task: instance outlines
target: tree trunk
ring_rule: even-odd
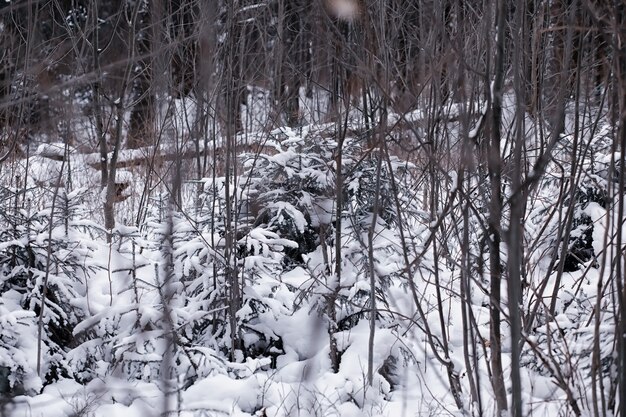
[[[497,415],[501,415],[508,408],[507,401],[506,387],[504,381],[502,362],[501,335],[501,291],[502,271],[500,251],[501,239],[502,205],[501,187],[502,189],[501,168],[502,164],[500,152],[502,112],[502,92],[504,77],[504,67],[506,10],[504,0],[497,0],[496,18],[497,24],[496,50],[493,88],[491,100],[491,119],[490,140],[487,151],[491,198],[489,209],[488,229],[490,272],[490,340],[491,352],[492,384],[496,400]]]

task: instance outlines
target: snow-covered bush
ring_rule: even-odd
[[[1,213],[0,244],[0,308],[2,312],[0,330],[1,367],[8,369],[10,389],[30,391],[39,387],[32,382],[37,373],[38,358],[42,359],[40,376],[45,384],[62,377],[73,377],[73,371],[65,357],[66,352],[80,343],[73,333],[73,329],[87,313],[84,299],[88,277],[98,268],[91,258],[94,249],[89,231],[94,225],[85,222],[81,200],[85,190],[79,190],[66,194],[64,189],[59,189],[55,200],[54,209],[51,201],[43,210],[34,211],[28,199],[21,208],[16,203],[14,212]],[[50,195],[36,196],[27,190],[27,198],[50,198]],[[40,353],[36,342],[40,336],[42,344]],[[39,336],[40,319],[43,331]],[[15,201],[22,196],[14,194]]]
[[[88,340],[69,353],[78,378],[84,381],[114,375],[121,375],[130,380],[154,381],[165,377],[162,373],[167,350],[171,349],[176,366],[176,370],[183,373],[192,371],[202,359],[193,357],[198,355],[190,351],[190,332],[188,311],[184,309],[187,299],[183,283],[177,281],[179,275],[172,269],[171,246],[190,236],[185,227],[187,220],[178,212],[167,213],[161,198],[155,202],[142,228],[119,226],[115,228],[112,243],[99,249],[108,259],[109,276],[98,278],[99,285],[104,284],[109,293],[104,296],[92,296],[92,309],[94,314],[79,324],[76,333],[90,335]],[[176,321],[170,323],[168,317],[175,317]]]
[[[297,243],[297,247],[284,246],[284,261],[283,272],[277,271],[275,275],[288,272],[295,267],[304,267],[312,282],[309,286],[294,289],[323,313],[328,307],[328,295],[336,291],[337,328],[347,330],[356,325],[369,309],[370,290],[368,266],[368,230],[373,227],[373,248],[378,297],[385,303],[385,289],[390,283],[390,278],[400,270],[402,245],[397,230],[398,223],[396,201],[401,203],[400,210],[407,215],[413,213],[415,201],[409,199],[404,191],[394,196],[392,178],[401,183],[403,175],[407,174],[411,166],[393,157],[379,162],[377,158],[386,158],[378,149],[364,149],[363,141],[353,137],[345,138],[339,151],[339,143],[331,133],[313,130],[297,133],[289,128],[276,133],[275,137],[265,145],[271,152],[246,155],[244,161],[249,213],[255,227],[268,230],[281,238]],[[341,281],[336,289],[334,249],[337,245],[341,245]],[[340,152],[342,160],[342,189],[337,191],[337,159]],[[337,229],[341,223],[340,242],[336,242]],[[372,226],[375,206],[379,208]],[[337,210],[337,203],[340,199],[343,205]]]

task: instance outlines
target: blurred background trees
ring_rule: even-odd
[[[279,333],[264,324],[272,303],[248,290],[262,279],[300,268],[316,280],[297,300],[313,305],[326,332],[332,370],[338,373],[343,349],[335,336],[367,317],[371,324],[371,353],[376,325],[392,327],[395,320],[418,324],[430,353],[442,368],[457,407],[479,414],[489,407],[522,416],[521,367],[551,377],[572,414],[626,411],[620,399],[626,397],[626,342],[626,288],[624,284],[623,237],[626,129],[626,11],[620,2],[573,0],[468,1],[344,0],[14,0],[0,3],[0,165],[3,236],[4,288],[19,289],[23,322],[48,314],[38,306],[48,305],[64,314],[49,318],[48,337],[37,336],[55,353],[65,347],[95,355],[99,348],[67,340],[77,325],[85,339],[96,336],[78,323],[86,316],[85,308],[70,311],[60,304],[87,291],[82,286],[64,290],[81,259],[50,257],[79,239],[71,230],[69,210],[45,208],[59,196],[68,202],[74,188],[85,190],[96,236],[135,261],[145,248],[166,252],[178,287],[160,294],[175,310],[154,306],[163,316],[195,309],[209,316],[180,323],[181,335],[154,331],[175,345],[175,358],[200,375],[193,355],[214,355],[194,350],[197,344],[209,344],[233,361],[266,355],[274,362],[287,351]],[[400,283],[411,297],[415,316],[393,319],[392,282]],[[117,354],[120,334],[109,329],[98,335],[113,365],[123,367],[124,353]],[[32,242],[66,218],[66,236],[48,240],[48,254]],[[45,378],[71,374],[71,365],[59,360],[45,368]],[[449,309],[457,308],[460,303],[462,346],[458,346]],[[159,323],[136,312],[133,328],[151,332]],[[52,262],[63,270],[50,280],[34,280]],[[384,256],[401,266],[382,273],[376,262]],[[293,289],[281,282],[263,296]],[[82,359],[77,375],[88,375],[90,361]],[[38,167],[47,161],[63,164],[50,171]],[[569,349],[572,342],[587,343],[584,349]],[[157,273],[156,286],[170,281]],[[368,381],[374,380],[371,354]],[[15,351],[17,336],[6,349]],[[507,392],[510,371],[513,396]]]

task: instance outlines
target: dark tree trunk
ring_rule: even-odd
[[[280,86],[280,107],[284,112],[286,116],[286,121],[289,126],[293,127],[298,125],[300,121],[299,94],[302,76],[303,46],[304,46],[302,41],[304,36],[302,15],[305,5],[302,1],[296,0],[288,0],[284,2],[284,11],[283,32],[282,36],[283,42],[283,50],[284,58],[281,64],[282,65]]]
[[[151,41],[154,34],[158,34],[157,29],[152,29],[150,11],[147,9],[140,12],[139,23],[137,49],[138,63],[133,67],[134,77],[132,88],[132,97],[135,104],[131,111],[129,125],[128,137],[126,147],[132,149],[151,144],[152,142],[151,134],[153,121],[155,112],[155,104],[154,89],[152,85],[152,74],[153,68],[151,56],[152,48]]]
[[[495,62],[493,88],[491,100],[491,125],[487,152],[491,197],[489,208],[488,233],[489,237],[490,289],[490,333],[492,382],[497,408],[497,415],[501,415],[508,409],[506,388],[504,380],[502,359],[501,332],[501,287],[502,277],[501,252],[502,196],[502,162],[500,153],[501,145],[502,99],[504,78],[506,9],[504,0],[496,0],[496,23],[497,29]]]

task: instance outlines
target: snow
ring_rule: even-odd
[[[182,397],[183,409],[190,410],[200,410],[204,409],[215,410],[224,413],[229,413],[233,410],[237,409],[251,413],[257,409],[259,400],[257,397],[261,387],[254,378],[249,378],[242,380],[233,380],[225,375],[217,375],[215,377],[201,381],[193,385],[184,392]],[[210,394],[209,398],[206,397],[209,392]]]
[[[28,205],[3,215],[28,218],[12,236],[9,226],[0,244],[3,278],[0,296],[0,378],[7,369],[15,396],[10,416],[144,416],[161,414],[169,381],[169,405],[181,415],[339,416],[479,415],[470,395],[469,377],[478,376],[484,416],[493,414],[495,404],[489,380],[490,330],[489,260],[485,244],[488,207],[480,173],[466,171],[461,184],[455,147],[441,166],[440,200],[431,211],[421,163],[407,164],[392,155],[382,174],[381,200],[395,210],[380,210],[371,242],[368,233],[372,223],[372,181],[377,152],[363,159],[362,121],[356,113],[347,114],[349,130],[342,149],[347,206],[336,208],[336,123],[316,123],[297,128],[267,127],[270,91],[252,87],[241,110],[259,129],[238,135],[238,142],[267,140],[257,156],[241,161],[240,177],[195,179],[182,187],[183,210],[170,209],[166,175],[149,184],[144,201],[145,171],[132,166],[118,170],[117,181],[129,183],[128,200],[116,205],[117,221],[109,243],[103,230],[97,153],[82,154],[72,146],[68,161],[75,173],[70,185],[61,169],[66,145],[53,141],[39,147],[29,161]],[[560,415],[568,401],[557,371],[566,374],[566,387],[577,388],[575,400],[586,401],[596,305],[600,307],[598,318],[602,366],[610,370],[614,330],[611,280],[600,271],[612,269],[619,249],[610,237],[624,224],[617,217],[617,195],[608,196],[609,203],[590,201],[578,204],[574,215],[590,217],[593,258],[558,277],[550,261],[564,243],[554,237],[566,208],[554,206],[563,193],[560,172],[549,164],[529,198],[524,224],[527,270],[524,309],[540,306],[526,338],[538,352],[523,344],[522,391],[527,415]],[[418,126],[435,114],[450,126],[451,142],[461,138],[457,120],[469,103],[453,103],[441,109],[416,108],[404,114],[389,114],[389,127],[400,121]],[[64,181],[59,196],[79,203],[66,231],[57,205],[52,236],[54,243],[49,271],[44,270],[51,210],[50,190],[58,177]],[[620,158],[609,149],[582,163],[584,186],[605,190],[611,162]],[[46,303],[42,357],[44,374],[57,366],[61,371],[52,379],[37,375],[39,288],[47,271],[53,296]],[[191,98],[174,104],[174,133],[187,139],[194,108]],[[243,346],[232,352],[230,312],[234,270],[243,302],[233,317]],[[502,345],[506,389],[510,389],[510,340],[505,295],[502,301]],[[160,146],[121,151],[120,163],[178,149],[166,142]],[[451,363],[459,376],[465,410],[457,410],[445,365]],[[352,20],[360,12],[355,2],[333,2],[338,18]],[[60,319],[68,322],[68,344],[51,340]],[[513,122],[514,95],[504,92],[504,124]],[[226,225],[225,181],[231,186],[233,225]],[[13,256],[34,249],[37,265],[19,264]],[[466,187],[470,187],[470,222],[464,225],[459,207],[465,206]],[[484,104],[468,135],[475,139],[488,107]],[[378,297],[374,335],[369,327],[371,296]],[[331,341],[336,343],[341,359],[336,373],[330,362]],[[547,303],[558,282],[554,316],[538,301]],[[590,225],[577,223],[570,238],[584,238]],[[375,295],[371,295],[369,249],[373,251]],[[569,150],[564,139],[554,156],[567,161]],[[462,294],[460,281],[469,264],[468,294]],[[462,308],[472,312],[470,331],[462,316]],[[506,230],[510,207],[504,206],[502,229]],[[309,122],[321,116],[309,109],[303,119]],[[427,243],[432,235],[438,249],[437,258]],[[374,373],[371,383],[366,379],[370,356]],[[391,194],[390,176],[397,180],[397,195]],[[505,202],[511,191],[505,176],[503,190]],[[339,218],[342,225],[339,242],[334,241]],[[400,200],[401,219],[396,216],[395,198]],[[507,247],[502,245],[501,261],[507,263]],[[470,248],[458,238],[467,231]],[[311,103],[301,90],[303,108]],[[225,254],[228,239],[236,244]],[[602,376],[608,383],[610,375],[603,367]],[[171,241],[165,239],[171,223]],[[501,293],[506,294],[506,274]],[[472,357],[466,361],[464,347]]]

